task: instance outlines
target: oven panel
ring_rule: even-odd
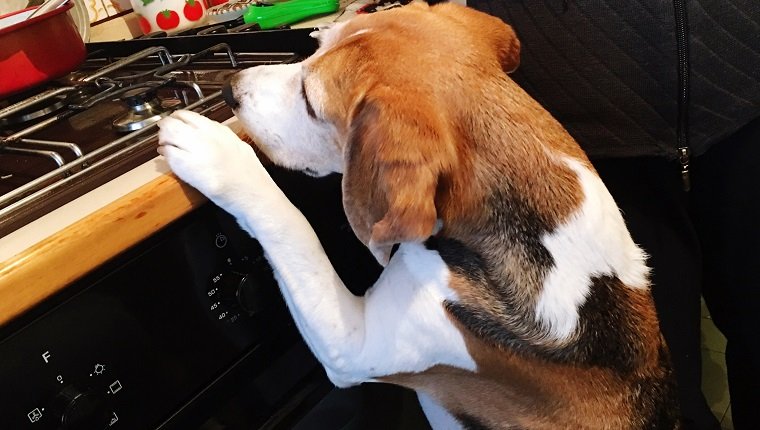
[[[173,226],[151,245],[108,271],[106,275],[1,343],[0,354],[3,364],[0,368],[0,415],[5,429],[141,429],[154,428],[168,418],[166,414],[179,408],[243,355],[260,355],[261,363],[281,345],[296,342],[297,336],[258,244],[239,229],[229,216],[209,205],[182,221],[181,226]]]

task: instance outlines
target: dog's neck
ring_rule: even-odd
[[[480,87],[471,97],[481,102],[464,103],[472,109],[457,112],[456,124],[462,124],[457,131],[460,141],[459,164],[455,170],[441,178],[436,196],[436,207],[443,222],[442,235],[476,246],[485,238],[499,237],[504,230],[515,229],[535,232],[552,230],[577,208],[581,199],[581,193],[575,173],[565,164],[568,157],[587,163],[586,157],[578,150],[572,150],[572,139],[560,125],[510,79],[505,76]],[[483,244],[491,248],[493,243]]]

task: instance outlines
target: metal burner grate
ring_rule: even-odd
[[[178,108],[191,109],[220,121],[233,116],[220,97],[221,84],[235,71],[256,65],[297,62],[314,47],[306,31],[291,30],[242,35],[225,34],[219,35],[151,39],[152,45],[160,40],[162,46],[145,46],[146,40],[115,42],[87,45],[91,55],[81,68],[27,98],[0,108],[0,237],[146,161],[156,156],[157,120]],[[255,52],[242,48],[249,44],[260,47],[293,46],[293,52],[265,49]],[[274,43],[273,33],[280,33],[285,43]]]

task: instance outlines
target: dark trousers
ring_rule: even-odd
[[[678,381],[681,405],[687,428],[705,429],[719,428],[701,393],[700,316],[700,293],[704,298],[715,324],[727,338],[726,357],[734,427],[738,430],[760,428],[760,322],[756,313],[760,311],[760,118],[692,161],[692,190],[686,194],[682,188],[679,167],[676,163],[654,158],[595,160],[594,164],[622,211],[634,239],[650,256],[649,263],[652,268],[653,294],[663,333],[669,345]]]

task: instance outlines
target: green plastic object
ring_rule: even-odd
[[[271,4],[258,4],[250,6],[243,15],[243,19],[246,24],[257,23],[262,30],[277,28],[303,20],[312,16],[337,12],[339,5],[339,0],[290,0],[288,1]]]

